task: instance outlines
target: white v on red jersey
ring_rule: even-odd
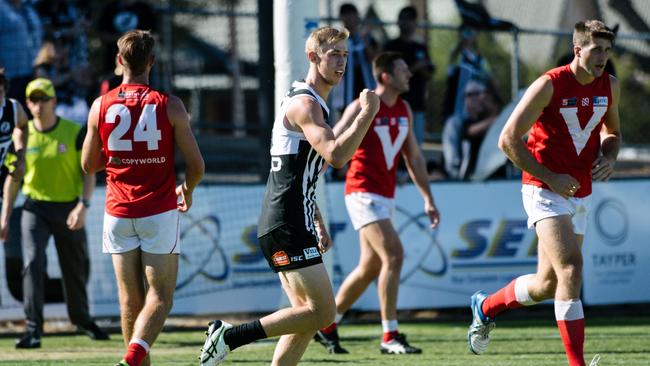
[[[101,97],[98,128],[106,158],[107,187],[106,204],[106,213],[119,218],[141,218],[165,212],[176,208],[174,157],[174,131],[167,115],[168,96],[143,84],[122,84]]]
[[[597,158],[600,147],[600,138],[599,134],[612,101],[610,81],[610,75],[605,72],[589,84],[581,85],[575,78],[569,66],[565,65],[551,70],[546,73],[551,79],[553,84],[553,95],[550,102],[533,126],[529,135],[527,145],[536,160],[555,173],[569,174],[579,181],[580,189],[576,192],[575,197],[586,197],[592,193],[592,163]],[[549,189],[547,185],[537,178],[524,171],[522,178],[523,183]]]
[[[399,96],[394,106],[387,106],[382,100],[380,108],[359,147],[353,155],[346,175],[345,194],[356,192],[368,192],[378,194],[384,197],[393,198],[395,194],[397,163],[409,130],[409,118],[407,105]]]

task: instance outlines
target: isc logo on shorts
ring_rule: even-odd
[[[274,253],[271,258],[274,266],[278,267],[281,266],[287,265],[290,263],[288,255],[283,251],[279,251],[279,252]]]
[[[303,249],[304,256],[306,260],[318,257],[320,257],[320,254],[317,248],[315,247],[309,247],[311,248],[307,248]]]

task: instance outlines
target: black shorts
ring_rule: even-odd
[[[318,247],[318,239],[303,228],[298,228],[289,224],[284,224],[259,238],[261,249],[271,268],[274,272],[278,272],[303,268],[317,264],[322,263],[322,257]]]

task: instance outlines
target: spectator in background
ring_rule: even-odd
[[[104,55],[102,64],[100,70],[100,75],[113,75],[115,64],[115,56],[118,52],[116,41],[127,31],[137,29],[148,30],[155,34],[158,30],[158,17],[154,9],[147,1],[129,0],[108,1],[106,5],[102,8],[98,26],[99,35],[104,45]]]
[[[0,67],[5,67],[5,75],[10,81],[7,96],[15,99],[24,105],[25,101],[24,91],[26,86],[33,77],[32,65],[41,45],[43,34],[42,23],[37,13],[29,3],[21,0],[0,0]]]
[[[64,83],[53,79],[57,93],[57,115],[81,123],[85,123],[88,111],[88,104],[86,100],[93,81],[92,74],[89,62],[87,34],[90,24],[87,11],[79,7],[76,1],[70,0],[41,0],[36,3],[36,8],[41,18],[44,29],[44,38],[54,44],[57,51],[58,61],[57,67],[65,69],[67,73],[67,79]],[[36,74],[36,77],[50,78],[46,75]],[[34,66],[38,66],[37,61]]]
[[[45,78],[51,80],[57,92],[57,100],[55,112],[56,115],[83,125],[86,121],[89,109],[83,90],[75,80],[76,71],[71,68],[69,62],[69,54],[70,46],[59,40],[45,40],[34,62],[34,76],[37,78]]]
[[[409,87],[409,91],[402,96],[411,106],[413,113],[413,130],[419,146],[423,142],[426,129],[426,106],[429,83],[435,70],[435,68],[429,56],[427,44],[416,38],[417,18],[417,10],[413,6],[408,6],[401,9],[398,16],[398,24],[400,31],[400,35],[398,38],[388,41],[384,47],[386,51],[391,51],[401,53],[413,76],[410,80]]]
[[[41,19],[44,29],[45,37],[58,41],[69,46],[69,62],[70,68],[78,72],[89,68],[87,37],[87,32],[90,26],[90,22],[85,11],[80,10],[76,5],[76,1],[66,0],[40,0],[35,5]]]
[[[86,235],[84,228],[86,213],[95,184],[95,175],[84,175],[81,169],[81,148],[85,129],[75,123],[55,115],[56,94],[53,84],[48,79],[36,79],[28,84],[26,91],[27,105],[34,117],[29,123],[29,137],[25,157],[25,171],[23,191],[26,197],[21,218],[22,249],[24,258],[23,285],[23,301],[26,317],[26,333],[16,344],[16,348],[40,348],[43,330],[44,276],[46,249],[50,236],[54,236],[64,287],[64,293],[70,321],[94,340],[106,340],[110,337],[96,325],[89,313],[86,286],[89,274],[89,262]],[[9,179],[1,214],[2,218],[9,218],[20,186],[20,181]]]
[[[376,85],[372,73],[372,69],[371,62],[378,50],[378,44],[364,28],[358,10],[355,5],[349,3],[345,3],[340,6],[339,12],[339,16],[344,26],[348,31],[350,35],[347,42],[348,50],[348,59],[343,79],[341,83],[334,87],[332,91],[332,105],[335,110],[340,112],[356,98],[364,88],[374,89]]]
[[[487,131],[498,116],[502,107],[502,101],[491,82],[483,79],[471,79],[466,83],[464,91],[464,113],[456,113],[446,121],[443,131],[443,151],[446,172],[451,179],[468,180],[473,173],[483,139]]]
[[[450,55],[449,66],[447,74],[446,89],[442,109],[442,115],[444,120],[454,115],[460,115],[465,113],[464,107],[465,103],[464,93],[466,83],[473,78],[482,78],[487,79],[491,77],[488,64],[485,59],[481,56],[478,47],[478,36],[476,30],[468,26],[464,25],[459,30],[459,40],[456,46]]]

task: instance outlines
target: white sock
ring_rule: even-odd
[[[537,302],[533,300],[529,293],[528,288],[528,284],[534,276],[534,274],[529,274],[518,277],[515,281],[515,296],[518,303],[524,306],[531,306],[537,304]]]
[[[383,331],[384,333],[395,332],[398,330],[398,321],[396,320],[382,320],[382,325]]]
[[[138,344],[144,348],[147,353],[149,353],[150,349],[150,345],[145,341],[141,339],[137,338],[132,338],[129,344],[133,344],[134,343]]]
[[[334,323],[339,324],[344,315],[345,314],[341,314],[337,313],[335,316],[335,318]]]

